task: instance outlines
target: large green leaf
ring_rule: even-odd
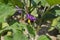
[[[16,23],[18,22],[15,23],[11,26],[13,30],[20,30],[25,31],[22,29],[27,29],[27,30],[31,35],[35,36],[35,32],[34,28],[30,25],[27,25],[23,23]]]
[[[21,32],[23,31],[16,30],[15,32],[14,30],[13,36],[13,40],[28,40],[28,38]]]
[[[60,4],[60,0],[45,0],[51,5],[53,5]]]
[[[0,5],[0,22],[6,21],[5,20],[5,18],[14,14],[16,10],[15,9],[14,7],[7,4],[8,5],[6,5],[2,3]]]
[[[29,39],[25,36],[27,35],[24,35],[22,31],[18,30],[13,30],[13,35],[11,36],[7,36],[9,35],[4,36],[4,40],[27,40]]]
[[[20,24],[16,22],[17,23],[15,23],[12,25],[11,25],[13,32],[13,40],[28,40],[28,38],[23,34],[23,30],[22,29],[26,26],[22,26],[24,25],[20,23]]]
[[[12,38],[8,36],[5,37],[6,40],[10,39],[11,40],[28,40],[28,38],[26,37],[27,36],[23,34],[23,30],[22,30],[26,25],[22,23],[18,24],[20,23],[17,22],[15,23],[8,28],[9,30],[9,28],[12,29],[13,33],[12,36],[14,37]]]
[[[60,17],[58,17],[54,19],[53,20],[51,24],[52,27],[48,30],[51,31],[54,29],[55,29],[55,26],[59,31],[60,29]]]
[[[56,18],[54,18],[52,22],[52,25],[50,26],[56,26],[57,25],[60,18],[60,17],[57,16],[60,16],[60,8],[57,6],[55,6],[55,7],[50,10],[50,12],[54,15],[58,17]]]

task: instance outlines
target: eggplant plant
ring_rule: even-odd
[[[56,29],[59,31],[60,34],[60,0],[0,0],[0,40],[4,40],[2,39],[7,40],[53,40],[47,35],[48,33],[49,32],[53,30]],[[59,35],[58,33],[56,36]]]

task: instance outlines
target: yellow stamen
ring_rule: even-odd
[[[28,23],[30,23],[30,19],[28,19]]]

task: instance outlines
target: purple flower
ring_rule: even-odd
[[[33,21],[37,19],[32,15],[30,14],[26,14],[27,19],[31,19],[29,20]]]

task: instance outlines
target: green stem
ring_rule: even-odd
[[[30,6],[28,7],[31,7],[31,0],[30,1]]]

